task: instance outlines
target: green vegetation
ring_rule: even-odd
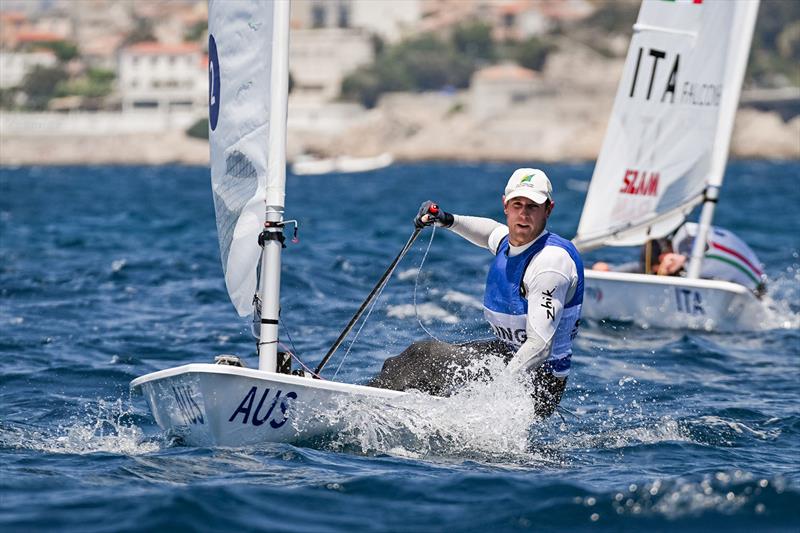
[[[16,107],[15,102],[15,97],[16,91],[13,89],[0,89],[0,109],[13,109]]]
[[[204,33],[207,29],[208,25],[206,20],[203,20],[196,23],[185,32],[184,36],[184,40],[191,42],[198,41],[202,38]]]
[[[555,50],[555,46],[551,43],[539,38],[533,37],[520,43],[512,50],[513,58],[522,66],[531,69],[539,71],[543,69],[546,59],[549,53]]]
[[[38,66],[24,77],[20,88],[27,97],[25,103],[25,107],[32,110],[45,110],[49,101],[57,95],[57,89],[60,84],[68,79],[66,71],[60,66],[49,68]]]
[[[452,37],[452,43],[458,53],[468,58],[477,63],[483,62],[490,63],[497,59],[497,54],[491,34],[491,28],[487,24],[473,21],[456,27],[453,32]]]
[[[475,68],[475,62],[468,57],[459,53],[452,41],[443,41],[431,34],[425,34],[412,39],[384,49],[383,53],[377,57],[375,63],[358,69],[343,80],[342,95],[344,99],[356,100],[368,107],[373,107],[382,93],[394,91],[414,91],[437,90],[447,86],[466,87]]]
[[[187,128],[186,134],[190,137],[201,139],[208,139],[209,137],[208,119],[203,118],[197,120],[188,130]]]
[[[800,2],[783,0],[764,0],[760,5],[759,13],[753,38],[752,51],[748,66],[747,79],[749,83],[767,87],[785,85],[787,82],[796,86],[800,85],[800,14]]]
[[[59,84],[56,90],[56,96],[81,96],[91,98],[98,98],[107,96],[112,92],[115,75],[113,71],[102,69],[89,69],[84,76],[65,81]]]
[[[376,56],[375,63],[358,69],[343,80],[342,95],[343,99],[358,101],[367,107],[373,107],[383,93],[395,91],[429,91],[447,88],[466,88],[474,70],[501,60],[514,60],[530,68],[541,69],[552,46],[541,40],[533,39],[520,43],[506,43],[500,46],[491,39],[491,27],[481,22],[470,22],[455,28],[449,37],[444,39],[430,33],[420,35],[392,46],[387,46],[378,39],[373,41]]]
[[[594,31],[600,31],[605,34],[630,35],[632,30],[632,26],[636,21],[640,7],[640,2],[624,2],[617,0],[605,3],[596,11],[592,15],[581,21],[578,25],[581,28],[588,29]]]
[[[152,20],[143,18],[136,18],[134,29],[128,35],[123,42],[123,46],[128,46],[136,43],[154,41],[156,40],[154,33]]]
[[[77,46],[73,43],[65,41],[54,41],[52,42],[47,42],[39,43],[37,46],[41,48],[45,48],[53,51],[60,63],[66,63],[78,57],[79,57],[79,51]]]

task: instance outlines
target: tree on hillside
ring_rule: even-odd
[[[448,86],[457,87],[467,87],[472,72],[476,69],[477,61],[461,53],[451,41],[444,41],[432,34],[422,34],[411,39],[384,49],[373,64],[358,69],[343,80],[341,94],[344,99],[358,101],[367,107],[373,107],[382,93],[395,91],[423,91],[438,90]]]
[[[496,52],[494,43],[491,33],[491,28],[487,23],[476,21],[459,25],[453,30],[452,41],[455,48],[459,53],[477,62],[481,62],[490,63],[496,60]]]
[[[46,109],[48,102],[56,95],[59,85],[67,80],[68,76],[64,69],[60,66],[54,67],[44,67],[38,66],[26,75],[21,84],[20,88],[27,97],[25,107],[34,110],[42,110]]]
[[[73,43],[66,41],[53,41],[51,42],[47,42],[39,43],[37,46],[48,49],[53,51],[59,62],[66,63],[79,56],[79,51],[77,46]]]
[[[616,0],[616,1],[604,3],[591,15],[580,22],[579,25],[584,28],[595,30],[600,30],[604,33],[609,34],[622,34],[626,35],[630,34],[633,25],[636,21],[639,10],[641,6],[639,2],[624,1]]]
[[[766,86],[779,85],[788,82],[795,85],[800,84],[800,69],[796,68],[800,60],[800,2],[773,0],[766,0],[761,2],[753,38],[752,51],[747,70],[747,79]]]
[[[541,71],[543,68],[549,53],[554,50],[555,46],[543,40],[536,37],[532,37],[520,43],[514,50],[513,55],[513,59],[522,66],[534,70]]]
[[[190,27],[184,34],[184,40],[189,42],[198,41],[200,40],[207,29],[208,25],[206,20],[202,20],[197,22]]]
[[[153,22],[149,19],[140,17],[136,19],[134,28],[123,41],[123,46],[128,46],[136,43],[154,41],[156,40],[153,28]]]
[[[89,98],[102,98],[111,94],[116,76],[113,71],[96,68],[90,68],[84,76],[60,83],[56,90],[56,96],[81,96]]]

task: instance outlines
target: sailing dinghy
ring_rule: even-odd
[[[725,331],[757,328],[764,316],[764,306],[747,287],[734,283],[699,278],[716,202],[722,185],[733,124],[758,8],[758,0],[726,1],[686,1],[644,0],[640,9],[602,149],[593,174],[574,243],[582,253],[604,246],[642,246],[649,240],[668,236],[681,226],[692,209],[702,203],[702,211],[686,278],[633,273],[585,271],[584,318],[629,321],[650,326]]]
[[[344,406],[365,401],[389,401],[406,393],[289,374],[284,359],[278,373],[278,331],[281,250],[283,242],[284,210],[286,125],[288,84],[289,1],[257,0],[211,0],[209,4],[209,118],[212,184],[221,254],[227,290],[239,316],[252,315],[257,300],[260,304],[259,369],[245,368],[236,356],[218,356],[219,364],[194,363],[148,374],[131,381],[131,387],[142,392],[159,426],[169,435],[195,446],[243,446],[266,442],[294,442],[337,431],[337,423],[317,414],[326,412],[341,413]],[[402,255],[402,251],[379,284],[385,281]],[[342,340],[342,335],[315,374]],[[410,248],[417,231],[404,249]]]

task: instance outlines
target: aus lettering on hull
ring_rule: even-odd
[[[181,416],[186,424],[204,424],[204,418],[202,410],[194,399],[191,387],[183,385],[171,386]]]
[[[267,401],[271,394],[271,388],[265,388],[254,410],[253,406],[258,395],[258,386],[253,386],[244,397],[237,408],[229,418],[228,422],[235,422],[238,416],[242,414],[241,423],[245,425],[249,423],[254,426],[261,426],[267,421],[272,428],[277,429],[283,426],[288,419],[287,411],[292,400],[296,400],[298,396],[293,390],[283,395],[282,390],[277,390],[271,400]],[[262,417],[262,409],[266,409]]]

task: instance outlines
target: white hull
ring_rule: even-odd
[[[373,157],[365,157],[361,158],[345,156],[341,156],[336,158],[318,159],[311,158],[307,159],[299,158],[292,166],[292,172],[296,175],[316,175],[336,172],[345,173],[349,173],[364,172],[384,168],[392,164],[393,158],[391,154],[386,153]]]
[[[355,402],[371,398],[378,401],[389,400],[406,394],[401,392],[223,365],[205,364],[190,364],[148,374],[131,381],[131,389],[141,389],[159,426],[171,437],[178,437],[186,444],[194,446],[245,446],[268,442],[296,442],[335,432],[338,427],[327,418],[314,415],[341,408],[343,402]]]
[[[763,304],[746,287],[724,281],[585,270],[584,300],[582,312],[583,317],[596,320],[607,319],[633,322],[645,326],[713,331],[734,331],[759,329],[766,316]]]

